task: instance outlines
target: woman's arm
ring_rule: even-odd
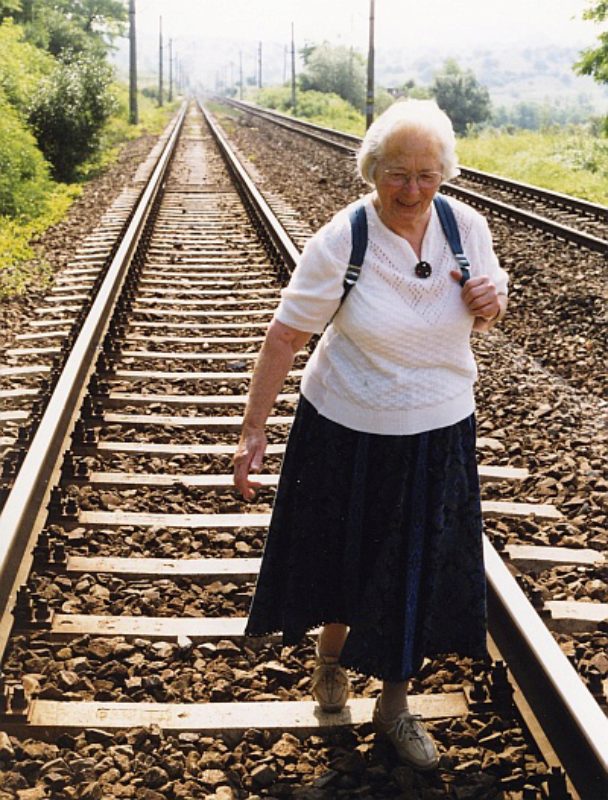
[[[245,500],[252,499],[259,484],[249,481],[249,473],[260,471],[267,443],[264,430],[266,421],[298,351],[302,349],[313,334],[296,330],[274,319],[269,327],[254,369],[239,442],[234,459],[234,483]]]

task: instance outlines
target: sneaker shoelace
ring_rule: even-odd
[[[419,724],[422,716],[418,714],[401,714],[394,723],[394,730],[396,735],[399,740],[417,740],[424,741],[424,736]]]

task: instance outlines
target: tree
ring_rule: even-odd
[[[21,11],[21,0],[0,0],[0,20],[4,19],[5,17],[14,16],[14,14]]]
[[[114,38],[123,34],[127,15],[126,5],[120,0],[0,0],[0,19],[11,15],[15,21],[24,26],[28,40],[40,47],[65,60],[80,52],[90,49],[103,56],[111,45]]]
[[[575,70],[580,74],[592,76],[597,82],[604,83],[608,83],[608,30],[599,34],[599,45],[595,48],[589,48],[582,51],[581,58],[575,65]],[[608,0],[596,0],[595,4],[584,11],[583,18],[600,23],[608,20]]]
[[[305,66],[304,70],[300,76],[300,85],[303,91],[312,90],[337,94],[356,108],[362,110],[365,105],[366,83],[366,74],[365,61],[361,55],[350,48],[343,46],[333,46],[325,42],[319,45],[307,45],[300,50]]]
[[[15,108],[20,114],[26,115],[31,98],[36,91],[42,78],[52,72],[56,64],[55,60],[49,55],[25,40],[22,27],[13,23],[12,19],[6,19],[0,26],[0,92],[11,106]]]
[[[29,122],[45,158],[51,163],[54,177],[62,181],[71,181],[77,177],[77,168],[98,149],[102,129],[115,107],[115,100],[109,89],[114,74],[110,66],[91,54],[82,53],[69,63],[60,63],[50,76],[42,80],[30,107]]]
[[[438,104],[448,115],[452,121],[455,131],[460,134],[466,134],[467,125],[486,122],[491,116],[491,103],[488,90],[478,82],[472,70],[462,70],[455,60],[449,59],[445,63],[442,70],[436,73],[431,87],[431,91]]]

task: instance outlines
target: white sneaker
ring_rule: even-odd
[[[396,749],[400,761],[420,770],[431,770],[436,768],[439,760],[439,756],[435,745],[431,737],[420,722],[420,715],[414,715],[406,710],[401,712],[395,719],[387,720],[381,716],[378,697],[375,704],[373,715],[373,726],[376,732],[387,737]]]
[[[312,676],[311,687],[311,693],[323,711],[333,713],[341,711],[345,706],[349,695],[350,683],[346,671],[338,662],[338,657],[323,656],[317,655],[315,668]]]

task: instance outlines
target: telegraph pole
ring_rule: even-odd
[[[288,53],[288,49],[287,45],[284,45],[283,62],[283,85],[287,84],[286,83],[287,77],[287,65]]]
[[[163,46],[162,23],[162,15],[159,18],[159,106],[163,106]]]
[[[239,51],[239,98],[242,102],[243,98],[243,58],[242,51]]]
[[[136,44],[135,9],[135,0],[129,0],[129,123],[134,125],[138,124],[137,82],[137,67]]]
[[[297,111],[296,88],[295,54],[294,24],[292,21],[291,26],[291,35],[292,33],[291,42],[291,103],[294,115]]]
[[[262,88],[262,43],[260,40],[258,51],[258,88]]]
[[[173,97],[173,62],[172,41],[172,37],[169,40],[169,86],[168,101],[172,103]]]
[[[370,0],[369,33],[368,65],[367,82],[366,111],[366,128],[367,130],[373,122],[374,110],[374,10],[375,0]]]

